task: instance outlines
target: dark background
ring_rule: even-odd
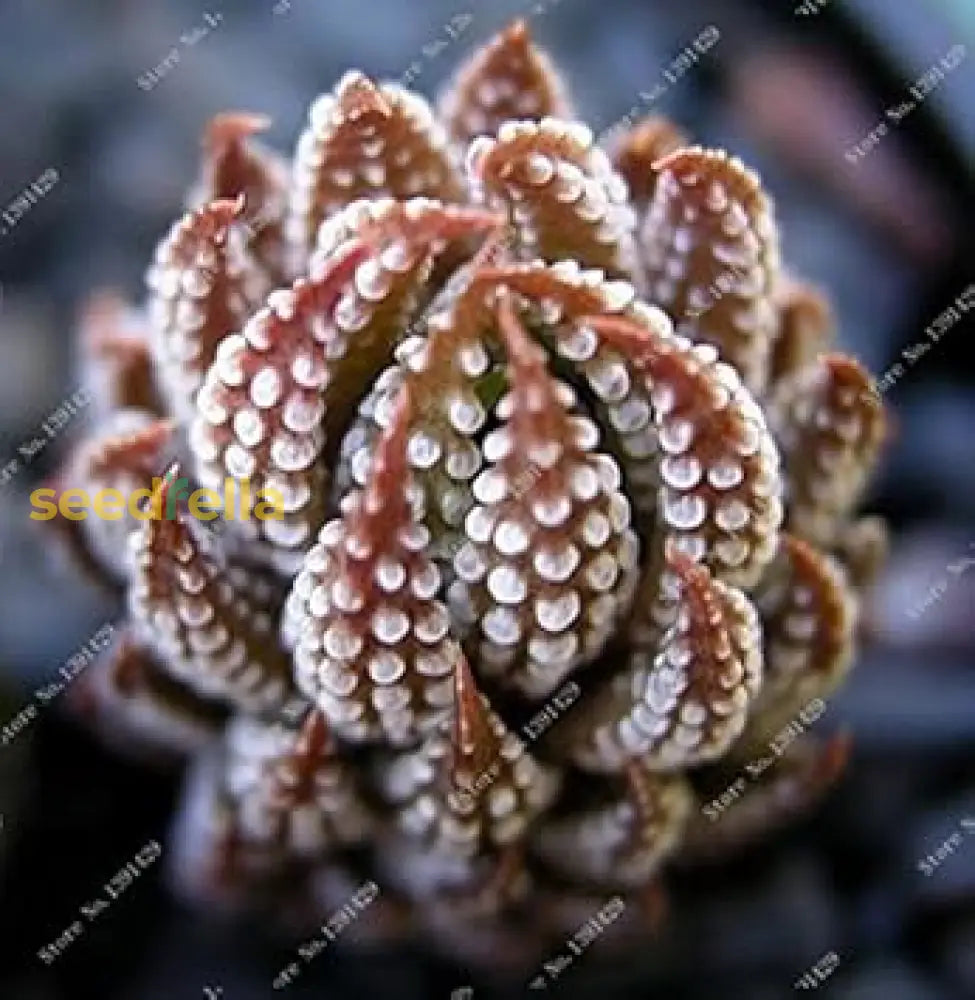
[[[141,300],[143,270],[196,171],[199,132],[209,116],[228,107],[267,112],[274,120],[269,140],[290,151],[312,98],[352,65],[380,77],[399,78],[416,58],[423,64],[413,86],[431,96],[468,51],[520,14],[565,72],[580,116],[600,132],[629,111],[682,48],[710,23],[721,31],[720,41],[650,109],[671,115],[702,143],[726,146],[760,171],[777,204],[786,263],[831,290],[843,345],[881,374],[975,278],[970,166],[975,148],[975,4],[970,0],[833,0],[811,15],[794,12],[799,3],[604,0],[291,0],[290,6],[259,0],[0,0],[0,211],[50,167],[59,182],[0,237],[0,468],[77,384],[72,373],[72,316],[90,289],[109,284]],[[855,732],[854,759],[840,787],[811,819],[729,866],[675,875],[671,918],[663,934],[630,960],[601,961],[598,944],[552,991],[566,996],[786,998],[799,976],[832,949],[842,961],[820,990],[848,1000],[933,1000],[975,997],[975,838],[970,834],[930,878],[916,864],[975,814],[975,569],[952,574],[947,567],[975,554],[975,396],[969,318],[957,324],[887,392],[896,431],[870,504],[890,517],[896,535],[891,562],[867,609],[871,641],[823,723]],[[163,837],[178,789],[178,776],[158,774],[108,754],[54,704],[0,755],[0,1000],[182,1000],[222,987],[222,1000],[291,996],[436,998],[469,984],[477,997],[518,995],[482,970],[451,966],[408,947],[363,958],[336,952],[315,960],[284,994],[269,985],[303,939],[275,940],[262,927],[230,925],[192,913],[172,901],[155,867],[49,969],[34,954],[73,921],[79,905],[151,837]],[[63,455],[80,422],[58,437],[0,492],[0,724],[6,722],[94,630],[117,613],[51,563],[27,515],[29,492]],[[845,157],[924,70],[960,42],[969,54],[928,98],[854,165]],[[423,53],[451,17],[467,12],[474,18],[459,40],[431,57]],[[182,60],[148,93],[135,83],[176,45]],[[179,37],[204,23],[204,11],[224,17],[193,47]],[[916,614],[929,588],[946,578],[940,600]]]

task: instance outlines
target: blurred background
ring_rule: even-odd
[[[34,455],[28,445],[52,410],[75,390],[72,335],[78,306],[94,287],[112,286],[141,301],[145,263],[178,212],[197,167],[200,129],[220,109],[248,109],[272,116],[271,143],[290,151],[311,100],[350,66],[397,80],[417,61],[412,86],[432,96],[468,51],[520,15],[563,69],[580,115],[598,134],[636,106],[673,117],[703,144],[726,146],[759,171],[776,201],[786,263],[832,295],[843,345],[880,376],[900,359],[905,371],[883,392],[894,416],[894,437],[868,507],[887,515],[895,532],[892,557],[867,609],[869,641],[849,682],[830,704],[827,723],[856,734],[848,775],[815,816],[729,867],[676,873],[669,921],[633,960],[600,961],[598,944],[556,989],[563,996],[781,998],[829,950],[841,961],[821,989],[848,1000],[954,1000],[975,997],[975,835],[969,833],[929,877],[917,865],[975,815],[975,389],[971,319],[955,302],[975,281],[971,170],[975,148],[975,4],[970,0],[786,0],[769,4],[739,0],[489,0],[69,0],[0,0],[0,650],[0,726],[7,723],[72,652],[117,611],[62,573],[28,518],[28,494],[57,464],[83,425],[83,414]],[[34,954],[68,927],[83,901],[147,840],[165,831],[179,782],[109,754],[54,703],[0,751],[0,996],[5,1000],[170,1000],[205,997],[262,1000],[299,943],[194,914],[170,899],[155,867],[49,969]],[[336,950],[310,964],[288,992],[295,997],[445,998],[467,986],[477,998],[518,995],[479,970],[437,961],[413,945],[363,958]],[[720,30],[719,42],[650,106],[643,101],[677,53],[710,24]],[[913,111],[894,121],[912,83],[954,49],[956,64]],[[935,319],[953,304],[960,317],[922,357],[914,349]],[[176,47],[181,58],[149,88],[136,82]],[[441,48],[445,24],[460,14],[471,18],[461,37]],[[886,120],[889,130],[871,149],[865,139]]]

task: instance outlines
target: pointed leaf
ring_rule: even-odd
[[[196,394],[223,338],[240,328],[269,290],[268,279],[246,248],[243,232],[232,224],[243,208],[243,199],[216,201],[178,221],[158,247],[146,277],[154,359],[170,413],[181,421],[188,421],[194,412]]]
[[[178,467],[171,468],[150,499],[149,515],[132,541],[134,571],[129,590],[129,607],[139,638],[154,650],[168,671],[202,695],[226,699],[250,711],[271,711],[281,708],[293,695],[287,658],[276,640],[273,610],[254,605],[247,592],[233,585],[229,574],[191,529],[191,520],[179,505]]]
[[[679,332],[717,347],[723,359],[735,367],[753,393],[764,391],[777,319],[772,300],[779,270],[778,239],[771,205],[756,174],[721,150],[705,150],[697,146],[670,153],[657,163],[658,179],[640,233],[649,298],[672,316]]]
[[[447,202],[466,201],[462,180],[447,154],[445,131],[434,120],[429,104],[421,97],[393,83],[375,84],[360,72],[349,72],[340,80],[333,94],[322,95],[310,106],[308,126],[300,137],[296,151],[287,236],[291,247],[293,273],[300,273],[323,221],[357,199],[387,196],[399,199],[425,196]]]
[[[594,145],[592,133],[585,125],[545,117],[539,122],[507,122],[500,127],[497,138],[479,137],[470,146],[467,159],[468,174],[476,191],[492,206],[505,208],[512,232],[514,253],[519,259],[576,260],[582,265],[601,268],[614,276],[634,277],[638,268],[634,235],[636,217],[628,201],[627,187],[602,150]]]
[[[520,19],[515,21],[475,53],[462,67],[441,98],[438,110],[453,139],[461,145],[480,135],[492,135],[507,120],[540,119],[546,116],[569,118],[571,113],[564,86],[548,56],[534,44],[525,21]]]

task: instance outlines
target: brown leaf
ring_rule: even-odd
[[[252,712],[279,710],[293,695],[289,665],[277,640],[274,616],[253,605],[246,592],[234,586],[229,573],[192,529],[189,516],[180,508],[177,493],[178,466],[173,466],[160,483],[149,502],[150,519],[143,521],[133,547],[134,572],[129,587],[129,607],[139,638],[151,648],[171,674],[204,696],[225,699]]]
[[[593,144],[593,133],[584,125],[546,117],[539,122],[507,122],[500,127],[496,138],[481,136],[470,145],[467,160],[472,186],[492,206],[503,207],[509,218],[515,255],[521,259],[574,260],[585,266],[600,268],[612,276],[635,277],[638,266],[634,236],[636,216],[629,204],[626,185],[602,150]]]
[[[726,152],[692,147],[673,151],[657,163],[658,180],[639,235],[650,297],[673,317],[679,333],[718,347],[723,359],[734,366],[752,392],[761,393],[766,383],[776,320],[772,299],[779,269],[778,236],[771,205],[756,174]]]
[[[359,72],[348,72],[339,82],[333,94],[321,95],[310,107],[308,124],[295,151],[294,179],[287,233],[292,252],[293,273],[300,273],[316,241],[319,226],[336,212],[360,198],[392,197],[402,199],[424,196],[450,203],[467,200],[463,182],[447,154],[445,131],[434,120],[429,104],[421,97],[392,83],[377,85]]]
[[[146,273],[153,354],[170,413],[182,422],[189,421],[195,410],[195,396],[223,338],[241,327],[270,289],[267,277],[246,247],[243,232],[233,224],[243,210],[243,198],[232,200],[218,200],[178,221],[156,250],[154,261]]]
[[[780,383],[769,407],[770,423],[780,444],[789,486],[787,525],[795,535],[819,545],[830,546],[863,493],[878,461],[886,430],[884,407],[867,371],[854,358],[837,353],[825,355]]]
[[[204,157],[200,180],[190,196],[190,207],[196,208],[218,199],[235,200],[243,194],[244,203],[240,224],[247,234],[247,246],[275,286],[284,276],[283,226],[287,202],[287,190],[290,179],[288,163],[280,155],[251,138],[269,127],[270,119],[263,115],[239,111],[219,113],[208,123],[203,142]]]
[[[546,116],[570,118],[571,112],[563,84],[547,55],[536,47],[524,20],[517,19],[475,53],[462,67],[440,99],[438,111],[453,139],[462,146],[478,135],[493,135],[504,122],[511,120],[540,119]]]
[[[689,140],[686,134],[668,118],[658,115],[649,115],[615,138],[611,151],[614,166],[627,183],[632,203],[639,210],[643,211],[653,197],[659,170],[657,162],[671,152],[688,145]]]

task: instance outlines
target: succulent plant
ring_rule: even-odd
[[[802,733],[719,824],[704,822],[700,805],[805,709],[841,683],[852,661],[858,598],[884,556],[883,522],[855,514],[885,433],[880,398],[857,360],[832,352],[830,309],[819,292],[782,271],[772,203],[754,172],[723,151],[701,148],[661,117],[638,123],[605,152],[573,117],[563,84],[519,21],[474,56],[442,98],[439,117],[421,96],[353,71],[313,103],[290,165],[254,138],[266,122],[255,114],[225,113],[210,124],[187,211],[156,249],[141,310],[103,293],[83,318],[84,371],[102,414],[59,478],[60,487],[135,489],[157,480],[153,502],[166,503],[179,475],[212,489],[228,479],[279,492],[279,516],[197,520],[177,502],[175,519],[59,522],[89,572],[126,599],[128,624],[110,656],[88,671],[75,700],[116,736],[194,759],[170,856],[182,886],[203,898],[320,913],[373,876],[382,890],[366,928],[434,927],[445,946],[480,948],[517,926],[519,943],[577,922],[600,893],[625,892],[646,902],[666,862],[727,851],[808,807],[841,771],[845,742]]]

